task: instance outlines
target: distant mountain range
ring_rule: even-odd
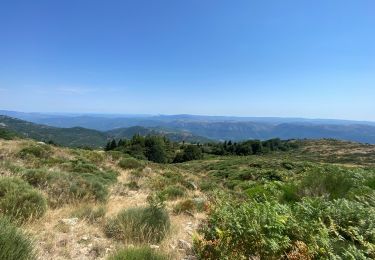
[[[107,139],[108,136],[121,137],[131,136],[135,132],[139,131],[152,134],[156,133],[164,135],[175,140],[193,140],[197,141],[214,140],[232,140],[259,139],[263,140],[277,137],[283,139],[299,139],[306,138],[311,139],[330,138],[375,144],[375,122],[342,120],[318,119],[263,117],[237,117],[215,116],[177,115],[112,115],[90,114],[58,114],[26,113],[11,111],[0,111],[1,114],[52,127],[67,128],[71,131],[78,132],[77,127],[86,128],[87,131],[97,130],[99,134],[104,135]]]
[[[108,140],[115,138],[116,139],[130,139],[133,135],[138,134],[145,136],[148,135],[158,135],[165,136],[170,140],[179,142],[183,141],[190,142],[206,142],[211,141],[206,138],[193,135],[185,131],[170,131],[157,128],[147,128],[138,126],[126,128],[121,128],[109,131],[101,131],[80,127],[62,128],[38,124],[22,120],[11,117],[0,115],[0,130],[4,129],[15,133],[19,136],[30,138],[41,141],[52,141],[57,144],[72,147],[91,147],[95,148],[104,146]]]

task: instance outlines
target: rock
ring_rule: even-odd
[[[79,219],[77,218],[70,218],[68,219],[63,219],[59,221],[60,223],[70,226],[75,226],[78,222]]]
[[[157,245],[150,245],[150,248],[153,249],[158,249],[161,247]]]
[[[190,184],[193,188],[194,190],[198,190],[198,186],[193,182],[190,182]]]
[[[143,173],[147,174],[151,174],[152,173],[152,169],[150,167],[146,167],[143,169]]]
[[[37,142],[37,144],[45,145],[47,143],[43,142]]]
[[[178,242],[178,248],[181,249],[185,250],[187,252],[191,252],[192,250],[192,245],[188,242],[182,239],[179,239]]]
[[[83,241],[87,241],[91,238],[87,235],[83,235],[85,236],[82,236],[80,240]]]

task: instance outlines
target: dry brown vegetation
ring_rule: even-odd
[[[109,238],[105,235],[104,228],[106,221],[123,210],[136,207],[143,207],[148,205],[147,199],[150,195],[158,192],[171,185],[181,185],[179,182],[189,179],[192,183],[196,177],[171,166],[154,164],[144,162],[144,167],[136,169],[124,169],[119,166],[120,158],[98,151],[93,151],[56,147],[27,140],[14,140],[10,141],[0,140],[0,178],[7,176],[22,178],[24,173],[31,169],[37,169],[55,174],[68,171],[74,172],[69,163],[79,160],[91,165],[85,165],[86,169],[92,168],[99,172],[116,172],[117,180],[112,184],[108,185],[108,194],[105,200],[97,200],[91,197],[80,197],[57,205],[49,206],[46,213],[40,218],[31,220],[20,227],[31,235],[34,241],[39,259],[105,259],[118,249],[137,246],[137,243],[119,241]],[[165,206],[170,218],[171,227],[164,239],[158,244],[145,244],[154,250],[161,252],[170,259],[182,259],[191,253],[189,248],[184,248],[181,244],[181,240],[191,243],[193,235],[201,220],[205,218],[205,212],[190,212],[186,214],[173,214],[174,205],[188,198],[204,198],[203,194],[194,188],[185,188],[183,197],[166,201]],[[47,186],[36,186],[46,197],[50,196]],[[174,171],[178,171],[181,178],[175,179],[169,177]],[[43,153],[36,152],[32,155],[34,147],[43,148]],[[32,151],[23,154],[23,149],[32,147]],[[168,183],[166,180],[165,173],[169,176]]]

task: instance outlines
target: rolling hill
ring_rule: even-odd
[[[14,118],[0,115],[0,130],[8,135],[10,131],[20,136],[30,138],[41,141],[52,141],[57,144],[72,147],[93,147],[91,148],[103,147],[109,139],[128,139],[137,134],[144,136],[149,135],[161,135],[166,137],[173,141],[202,142],[207,142],[209,139],[193,135],[191,133],[183,131],[174,131],[155,128],[154,129],[137,126],[126,128],[121,128],[108,131],[101,131],[89,129],[81,127],[62,128],[37,124]]]

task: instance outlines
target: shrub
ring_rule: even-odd
[[[140,187],[136,181],[130,181],[129,183],[125,184],[130,190],[139,190],[140,188]]]
[[[195,211],[196,208],[195,205],[194,201],[190,199],[188,199],[183,201],[182,201],[178,203],[174,206],[173,211],[176,214],[187,213],[191,213]]]
[[[320,168],[314,169],[306,175],[303,179],[301,184],[299,193],[303,196],[326,196],[331,199],[344,198],[348,193],[350,189],[356,185],[356,179],[351,171],[346,170],[336,167],[327,167],[329,168],[318,169]]]
[[[282,255],[295,256],[300,254],[300,258],[289,258],[293,259],[375,259],[375,236],[373,223],[375,222],[375,212],[373,207],[369,207],[361,203],[344,199],[328,200],[321,198],[305,198],[295,204],[282,204],[276,201],[238,201],[222,194],[222,198],[217,200],[215,206],[210,213],[207,224],[200,229],[201,237],[196,237],[194,242],[198,255],[204,259],[246,259],[252,256],[257,256],[261,259],[283,259]]]
[[[32,240],[24,233],[19,229],[13,225],[10,221],[5,218],[0,218],[0,259],[9,260],[31,260],[36,259],[36,255],[33,246]]]
[[[85,205],[80,207],[73,212],[71,216],[74,217],[86,220],[91,223],[96,223],[101,221],[104,217],[106,213],[106,208],[103,206],[99,206],[95,207],[93,206]]]
[[[26,158],[30,156],[32,156],[38,158],[47,158],[50,156],[50,152],[51,150],[49,146],[45,145],[38,145],[34,144],[23,148],[19,153],[19,156],[22,158]]]
[[[8,130],[1,127],[0,128],[0,139],[10,140],[14,139],[17,135],[14,133]]]
[[[23,180],[16,178],[12,178],[6,177],[4,178],[0,178],[0,213],[4,214],[17,220],[22,222],[43,216],[47,209],[47,205],[45,197]]]
[[[174,186],[169,186],[164,189],[161,193],[167,200],[172,200],[185,196],[186,192],[186,190],[184,187],[177,185],[172,185]]]
[[[145,242],[152,243],[158,243],[164,238],[170,227],[170,221],[168,213],[164,208],[152,207],[144,207],[132,208],[121,211],[117,216],[107,221],[105,228],[105,232],[108,237],[125,241],[129,240],[133,242],[141,243]]]
[[[119,165],[121,168],[126,169],[137,169],[143,167],[143,165],[140,161],[133,158],[127,158],[120,160]]]
[[[203,159],[203,156],[202,149],[196,145],[189,145],[181,152],[177,153],[174,159],[174,163],[180,163],[195,160],[199,160]]]
[[[111,184],[116,182],[117,178],[117,173],[110,171],[97,171],[89,173],[55,172],[40,169],[38,170],[28,170],[23,174],[22,178],[34,186],[44,190],[48,195],[50,204],[54,207],[59,206],[65,203],[69,203],[77,201],[105,201],[108,195],[108,186]]]
[[[164,260],[168,259],[167,257],[155,251],[148,247],[140,247],[138,248],[133,248],[123,249],[116,252],[116,253],[109,257],[109,260],[142,260],[140,259],[149,260]]]

